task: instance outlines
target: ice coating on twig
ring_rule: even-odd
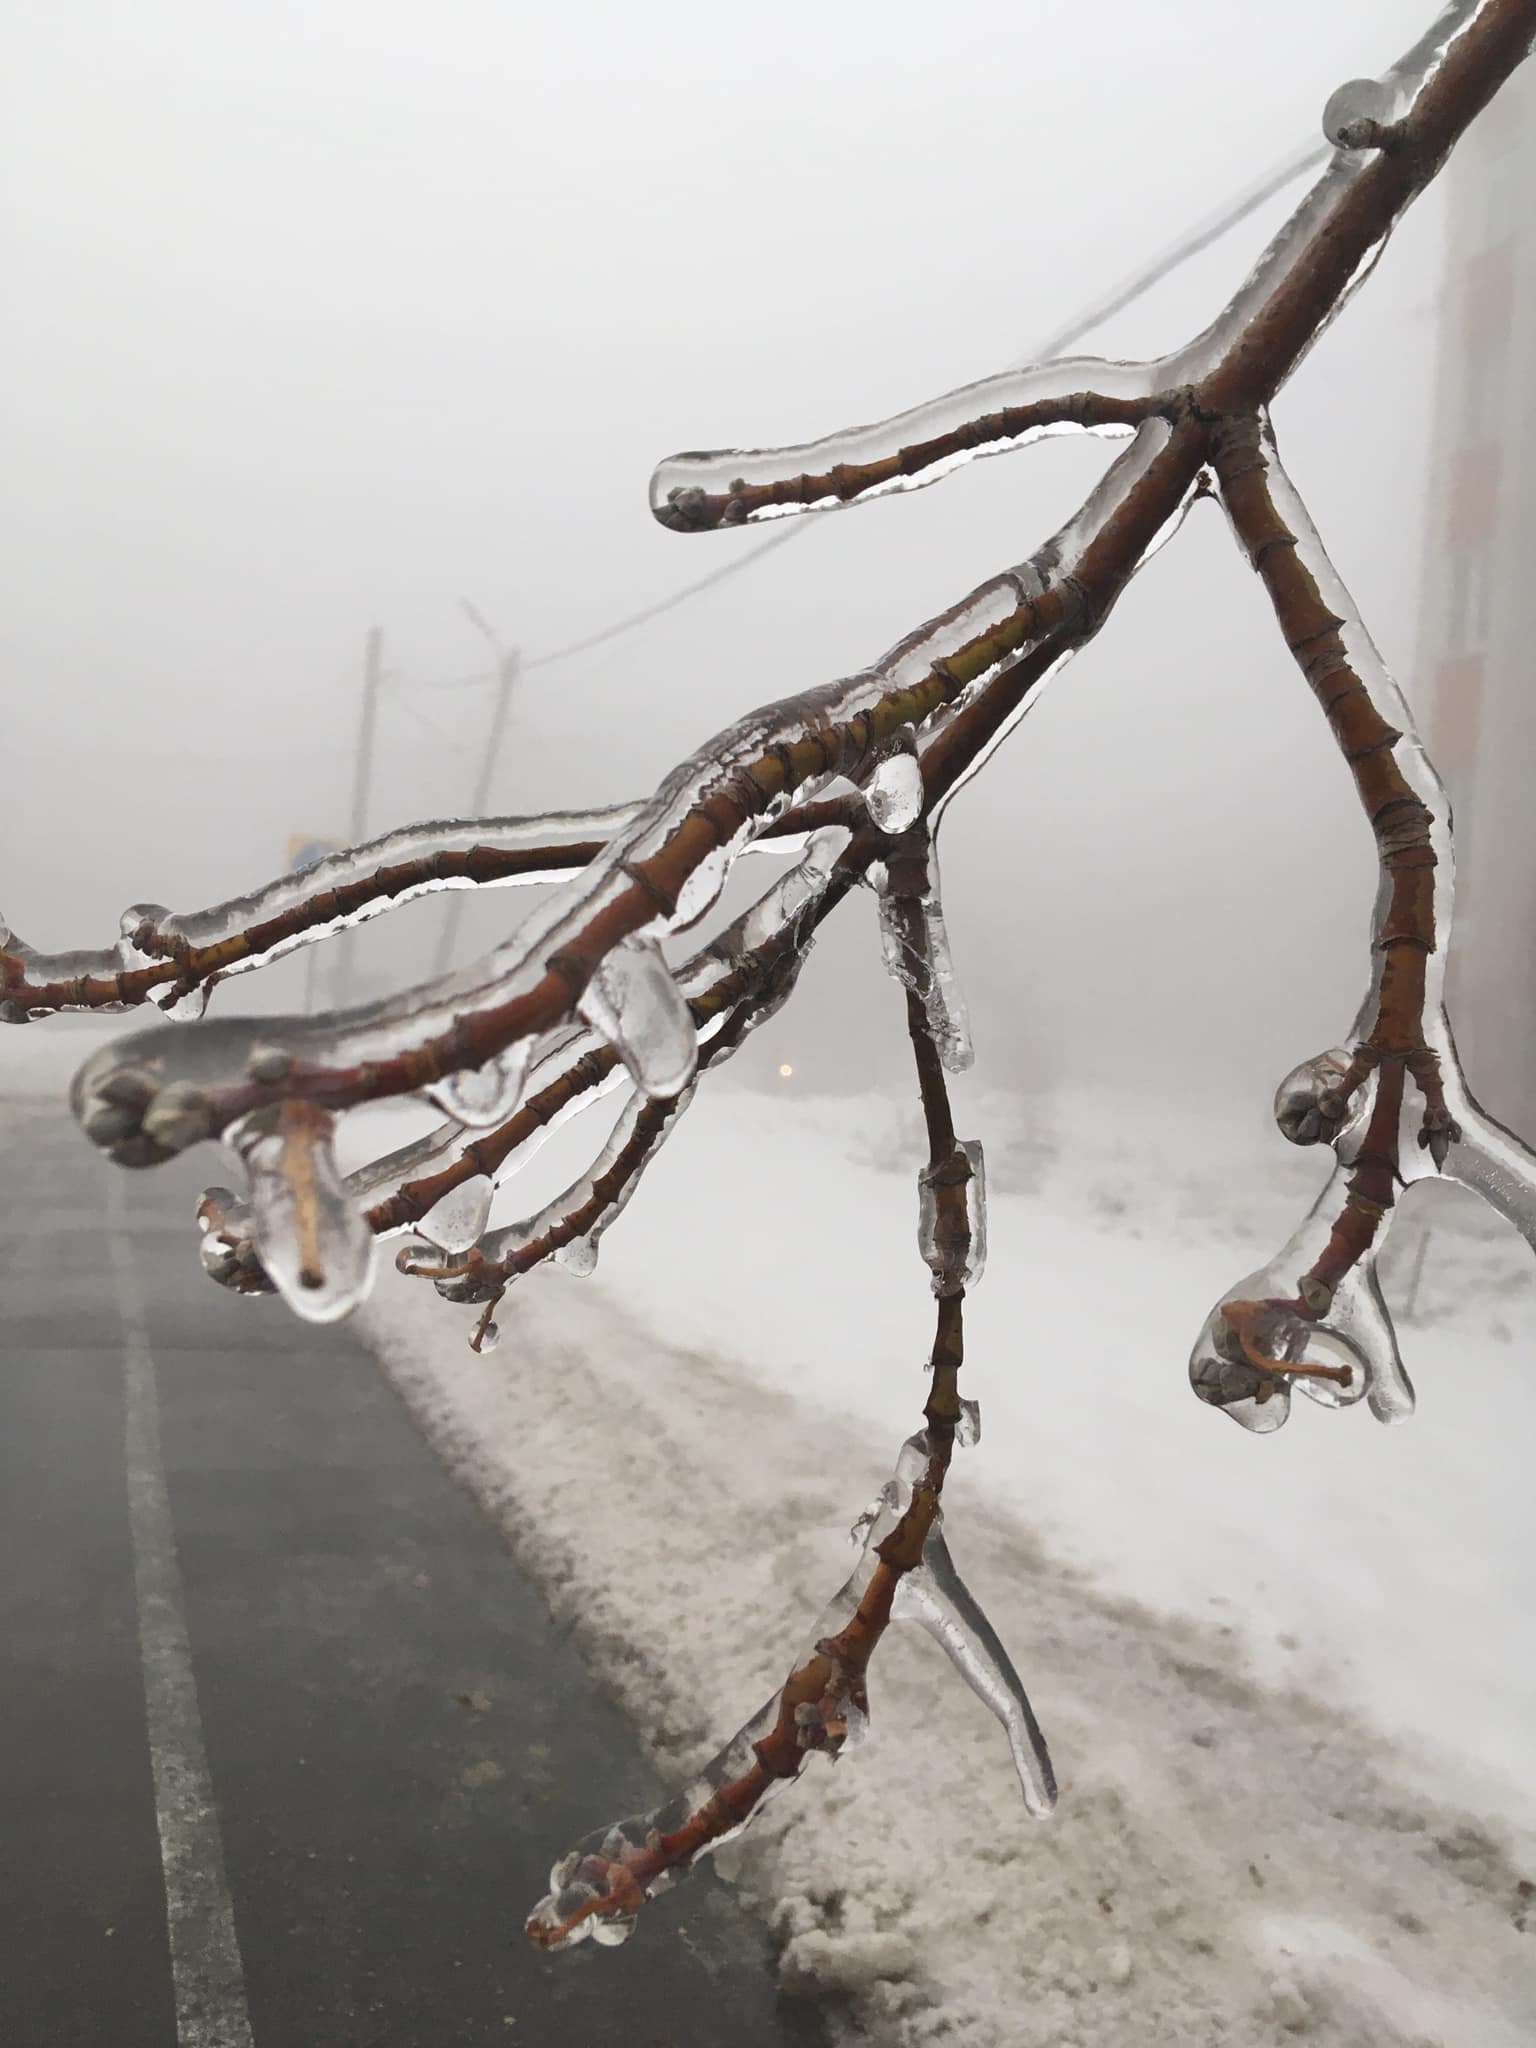
[[[1427,31],[1377,82],[1352,81],[1329,101],[1324,122],[1340,151],[1272,239],[1242,286],[1204,332],[1164,361],[1163,369],[1170,384],[1199,384],[1224,362],[1234,361],[1243,336],[1253,329],[1265,308],[1280,298],[1320,244],[1331,236],[1336,218],[1375,159],[1354,129],[1354,112],[1369,123],[1377,109],[1390,106],[1393,123],[1400,127],[1412,114],[1421,95],[1439,71],[1453,43],[1479,11],[1481,0],[1452,0]],[[1418,186],[1410,183],[1372,246],[1361,253],[1348,282],[1304,339],[1303,353],[1335,319],[1373,266],[1396,220],[1415,195]],[[1387,139],[1371,132],[1369,144]]]
[[[445,1300],[474,1303],[500,1298],[507,1284],[551,1256],[582,1275],[596,1268],[599,1240],[624,1210],[644,1172],[693,1098],[691,1085],[672,1097],[649,1098],[637,1091],[624,1108],[590,1169],[531,1217],[478,1239],[474,1260],[456,1264],[412,1247],[399,1254],[399,1269],[416,1276],[433,1278]]]
[[[882,955],[887,972],[922,1000],[939,1057],[948,1072],[966,1072],[975,1061],[967,1004],[955,973],[943,908],[936,849],[928,846],[926,884],[914,898],[922,929],[921,946],[915,946],[905,924],[905,913],[892,887],[892,873],[900,874],[895,862],[870,869],[878,894]]]
[[[286,1104],[276,1111],[257,1114],[230,1135],[249,1175],[253,1246],[263,1269],[290,1306],[306,1320],[326,1324],[348,1315],[366,1295],[372,1280],[374,1250],[372,1231],[349,1197],[338,1170],[331,1141],[334,1120],[309,1104]]]
[[[690,1083],[697,1063],[697,1043],[692,1017],[658,943],[647,940],[629,940],[610,951],[592,977],[578,1006],[581,1016],[617,1050],[641,1090],[651,1098],[666,1099],[678,1094]]]
[[[985,1175],[983,1149],[979,1140],[960,1140],[947,1159],[926,1166],[919,1172],[919,1251],[930,1272],[933,1293],[940,1298],[973,1288],[982,1276],[986,1257]],[[963,1220],[950,1225],[946,1206],[939,1199],[942,1188],[963,1185],[965,1197]]]
[[[550,1134],[572,1118],[587,1111],[628,1078],[616,1058],[603,1063],[594,1057],[605,1046],[598,1034],[578,1025],[553,1035],[536,1050],[523,1087],[522,1105],[542,1105],[516,1142],[504,1144],[487,1133],[466,1142],[465,1126],[458,1118],[350,1173],[347,1185],[358,1204],[373,1211],[391,1206],[407,1186],[438,1178],[434,1171],[453,1161],[462,1180],[488,1171],[499,1186],[533,1158]],[[377,1228],[384,1236],[415,1225],[422,1211],[415,1210]],[[568,1086],[579,1076],[583,1085]]]
[[[531,817],[427,821],[328,855],[255,891],[194,912],[174,914],[155,904],[135,904],[121,915],[119,941],[111,948],[45,954],[5,935],[0,948],[22,963],[27,989],[45,993],[49,999],[26,1007],[15,1022],[73,1008],[123,1010],[150,1001],[177,1018],[201,1016],[212,982],[252,971],[425,895],[451,890],[554,883],[578,873],[601,844],[638,813],[637,803]],[[92,994],[117,1000],[83,1000]]]
[[[969,1686],[1001,1720],[1008,1734],[1028,1812],[1042,1818],[1054,1804],[1056,1788],[1048,1751],[1017,1674],[980,1607],[960,1578],[938,1529],[936,1503],[928,1498],[926,1535],[915,1563],[894,1566],[884,1553],[896,1546],[921,1493],[932,1486],[935,1450],[926,1432],[904,1443],[893,1478],[853,1527],[861,1552],[854,1570],[824,1610],[787,1681],[677,1794],[650,1811],[593,1831],[551,1867],[550,1886],[525,1923],[530,1940],[543,1949],[566,1949],[589,1938],[610,1946],[629,1938],[643,1904],[677,1882],[704,1855],[736,1837],[780,1787],[799,1775],[813,1754],[835,1760],[861,1740],[870,1718],[866,1670],[888,1616],[921,1625],[940,1643]]]
[[[1083,432],[1124,436],[1144,417],[1158,388],[1148,365],[1083,357],[996,374],[882,421],[786,448],[750,451],[730,450],[676,455],[659,465],[651,481],[651,507],[659,522],[681,533],[741,525],[791,513],[863,502],[926,485],[979,457],[1005,453],[1050,436]]]

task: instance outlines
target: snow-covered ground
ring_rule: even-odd
[[[1395,1273],[1415,1303],[1402,1331],[1422,1413],[1397,1429],[1302,1404],[1279,1436],[1255,1440],[1196,1403],[1183,1377],[1190,1342],[1213,1298],[1282,1241],[1319,1170],[1276,1140],[1093,1095],[1051,1103],[1001,1102],[962,1121],[989,1136],[991,1263],[968,1311],[968,1384],[983,1402],[983,1442],[960,1460],[947,1493],[950,1543],[1017,1660],[1052,1743],[1064,1794],[1052,1824],[1025,1821],[1001,1733],[924,1641],[887,1643],[873,1667],[875,1742],[831,1773],[817,1766],[727,1858],[782,1931],[785,1984],[844,1993],[851,2035],[901,2045],[1395,2043],[1512,2048],[1536,2033],[1536,1904],[1527,1878],[1536,1826],[1536,1633],[1522,1581],[1536,1520],[1530,1483],[1536,1290],[1525,1253],[1436,1189],[1403,1218]],[[478,1359],[464,1347],[470,1316],[389,1272],[367,1322],[392,1374],[429,1432],[507,1526],[671,1773],[696,1765],[777,1681],[849,1558],[839,1539],[918,1418],[931,1313],[913,1245],[916,1132],[894,1100],[796,1101],[711,1082],[604,1247],[598,1276],[536,1275],[507,1302],[501,1347]]]
[[[1414,1193],[1387,1269],[1421,1413],[1395,1430],[1299,1402],[1284,1432],[1255,1440],[1193,1401],[1183,1360],[1210,1301],[1286,1236],[1321,1170],[1250,1118],[1202,1114],[1085,1093],[963,1102],[960,1128],[987,1141],[991,1256],[968,1310],[967,1387],[983,1404],[982,1444],[960,1456],[946,1494],[951,1547],[1014,1655],[1054,1748],[1063,1802],[1049,1825],[1024,1818],[1002,1733],[927,1641],[897,1630],[872,1667],[874,1741],[834,1770],[816,1764],[723,1861],[779,1929],[785,1987],[824,1995],[847,2038],[909,2048],[1178,2048],[1441,2043],[1443,2048],[1517,2048],[1536,2033],[1536,1636],[1522,1570],[1533,1545],[1536,1283],[1524,1247],[1442,1189]],[[672,1777],[697,1764],[778,1681],[850,1557],[841,1536],[918,1420],[932,1313],[914,1246],[917,1131],[904,1101],[811,1099],[745,1088],[713,1075],[584,1282],[558,1270],[523,1282],[502,1313],[503,1344],[478,1359],[465,1344],[470,1317],[386,1266],[365,1327],[430,1436],[502,1522]],[[64,1020],[0,1040],[0,1092],[60,1091],[103,1027]],[[576,1170],[593,1134],[578,1123],[540,1156],[530,1207]],[[371,1144],[386,1145],[417,1116],[396,1110],[371,1119]]]

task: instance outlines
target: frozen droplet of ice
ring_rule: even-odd
[[[532,1049],[531,1041],[523,1038],[477,1068],[466,1069],[449,1074],[425,1088],[426,1095],[463,1126],[474,1129],[494,1127],[508,1120],[515,1112],[522,1095]]]
[[[253,1244],[262,1266],[290,1306],[306,1320],[326,1324],[348,1315],[366,1296],[373,1278],[374,1236],[365,1215],[353,1204],[338,1168],[330,1136],[331,1118],[297,1103],[280,1112],[260,1112],[229,1134],[249,1173]]]
[[[585,1277],[595,1271],[598,1261],[598,1244],[591,1236],[579,1236],[571,1239],[557,1248],[552,1255],[554,1260],[576,1276]]]
[[[1377,146],[1398,117],[1398,96],[1391,86],[1378,79],[1355,79],[1342,84],[1333,91],[1325,105],[1322,118],[1323,131],[1328,141],[1337,149],[1357,150]]]
[[[960,1416],[956,1426],[955,1441],[962,1448],[974,1447],[980,1441],[981,1425],[979,1400],[963,1397],[960,1402]]]
[[[138,903],[124,910],[119,921],[119,935],[116,951],[119,962],[126,971],[154,965],[162,956],[137,944],[137,935],[146,924],[152,932],[158,930],[172,915],[165,906],[153,903]]]
[[[888,755],[880,762],[863,790],[869,817],[882,832],[894,836],[909,830],[920,816],[925,793],[921,767],[914,751],[902,750]]]
[[[446,1253],[461,1253],[471,1248],[484,1234],[492,1204],[494,1185],[488,1175],[478,1174],[465,1181],[442,1196],[415,1227],[419,1236]]]
[[[475,1347],[480,1352],[494,1351],[500,1343],[502,1334],[499,1325],[493,1320],[484,1323],[479,1329]]]
[[[1274,1114],[1279,1129],[1291,1143],[1302,1146],[1331,1141],[1348,1122],[1352,1126],[1362,1112],[1363,1090],[1346,1103],[1340,1087],[1351,1061],[1346,1049],[1339,1047],[1322,1053],[1296,1067],[1275,1091]]]
[[[652,939],[632,939],[610,952],[595,972],[578,1006],[581,1015],[619,1054],[643,1093],[653,1100],[677,1096],[691,1081],[697,1064],[697,1039],[691,1013],[675,982],[659,945]]]

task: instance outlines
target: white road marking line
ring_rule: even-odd
[[[124,1334],[126,1473],[147,1723],[165,1894],[179,2048],[254,2048],[232,1903],[227,1882],[218,1814],[206,1754],[183,1603],[182,1583],[162,1461],[155,1368],[147,1334],[142,1291],[126,1224],[126,1206],[120,1177],[111,1188],[109,1243],[118,1306]]]

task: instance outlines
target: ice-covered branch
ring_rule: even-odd
[[[30,947],[0,924],[0,1022],[30,1022],[64,1010],[125,1010],[151,1002],[176,1019],[201,1017],[218,982],[268,965],[301,947],[317,943],[412,901],[441,891],[557,883],[581,872],[640,807],[632,803],[586,812],[552,813],[541,817],[434,821],[411,825],[332,855],[247,894],[199,911],[177,914],[153,904],[133,905],[121,915],[119,938],[111,947],[49,954]],[[849,801],[833,799],[774,821],[758,843],[810,833],[849,817]]]
[[[1271,601],[1278,626],[1328,720],[1375,838],[1380,874],[1371,931],[1372,980],[1349,1044],[1304,1063],[1280,1086],[1275,1113],[1285,1135],[1297,1144],[1332,1142],[1341,1163],[1306,1221],[1270,1266],[1240,1282],[1217,1306],[1197,1343],[1190,1367],[1196,1392],[1253,1430],[1271,1430],[1286,1420],[1292,1384],[1330,1406],[1365,1397],[1382,1421],[1409,1414],[1414,1402],[1375,1271],[1401,1186],[1440,1175],[1473,1187],[1536,1243],[1536,1157],[1476,1105],[1459,1067],[1442,997],[1453,916],[1454,860],[1449,799],[1417,735],[1409,707],[1368,633],[1279,458],[1269,425],[1253,418],[1224,421],[1213,438],[1213,460],[1231,523]]]
[[[700,1856],[738,1835],[781,1786],[798,1777],[813,1754],[835,1761],[863,1737],[869,1722],[868,1671],[872,1656],[892,1620],[912,1620],[932,1634],[1007,1731],[1027,1810],[1041,1818],[1053,1807],[1057,1788],[1046,1745],[1016,1670],[981,1609],[957,1573],[942,1532],[941,1497],[954,1446],[974,1442],[980,1426],[976,1405],[959,1398],[965,1285],[980,1272],[972,1241],[980,1217],[979,1148],[956,1141],[943,1063],[929,1018],[927,835],[914,832],[897,849],[885,884],[888,915],[902,936],[907,1017],[928,1138],[928,1161],[920,1177],[919,1242],[939,1299],[924,1428],[904,1443],[892,1478],[854,1526],[860,1561],[821,1616],[785,1682],[679,1793],[656,1808],[596,1830],[553,1865],[549,1891],[527,1920],[528,1938],[541,1949],[569,1948],[590,1937],[607,1946],[627,1940],[642,1906],[686,1874]],[[622,1151],[636,1153],[638,1122],[623,1139]]]
[[[858,503],[929,484],[976,457],[1005,453],[1051,436],[1077,432],[1125,436],[1160,407],[1152,366],[1079,358],[989,377],[877,424],[855,428],[812,443],[772,450],[728,450],[677,455],[660,464],[651,481],[651,510],[662,524],[676,531],[707,531],[802,511]]]
[[[506,1122],[467,1141],[463,1124],[453,1121],[347,1176],[346,1195],[376,1237],[410,1227],[441,1253],[463,1255],[483,1238],[496,1186],[527,1164],[553,1129],[595,1104],[625,1080],[619,1052],[596,1031],[579,1025],[553,1037],[529,1074],[525,1101]],[[702,1064],[717,1064],[788,999],[819,922],[860,874],[877,836],[867,830],[856,840],[838,823],[812,834],[793,863],[766,892],[675,971]],[[256,1215],[225,1189],[209,1189],[199,1210],[203,1263],[211,1276],[238,1292],[266,1290]],[[310,1293],[290,1293],[291,1304],[308,1316],[319,1306]],[[553,1255],[580,1231],[570,1230],[544,1244],[540,1257]],[[503,1277],[508,1280],[540,1260],[522,1257]],[[413,1258],[412,1270],[431,1272],[430,1253]],[[581,1183],[571,1202],[585,1203],[591,1193]],[[532,1234],[543,1242],[548,1224]]]
[[[439,821],[413,825],[336,853],[248,894],[193,913],[175,914],[155,904],[136,904],[122,914],[119,940],[110,948],[46,954],[0,933],[5,1021],[19,1022],[67,1009],[123,1009],[151,1000],[174,1017],[200,1017],[216,981],[266,965],[305,944],[326,938],[424,895],[447,890],[558,881],[582,869],[638,808],[630,804],[592,811],[525,818]]]

